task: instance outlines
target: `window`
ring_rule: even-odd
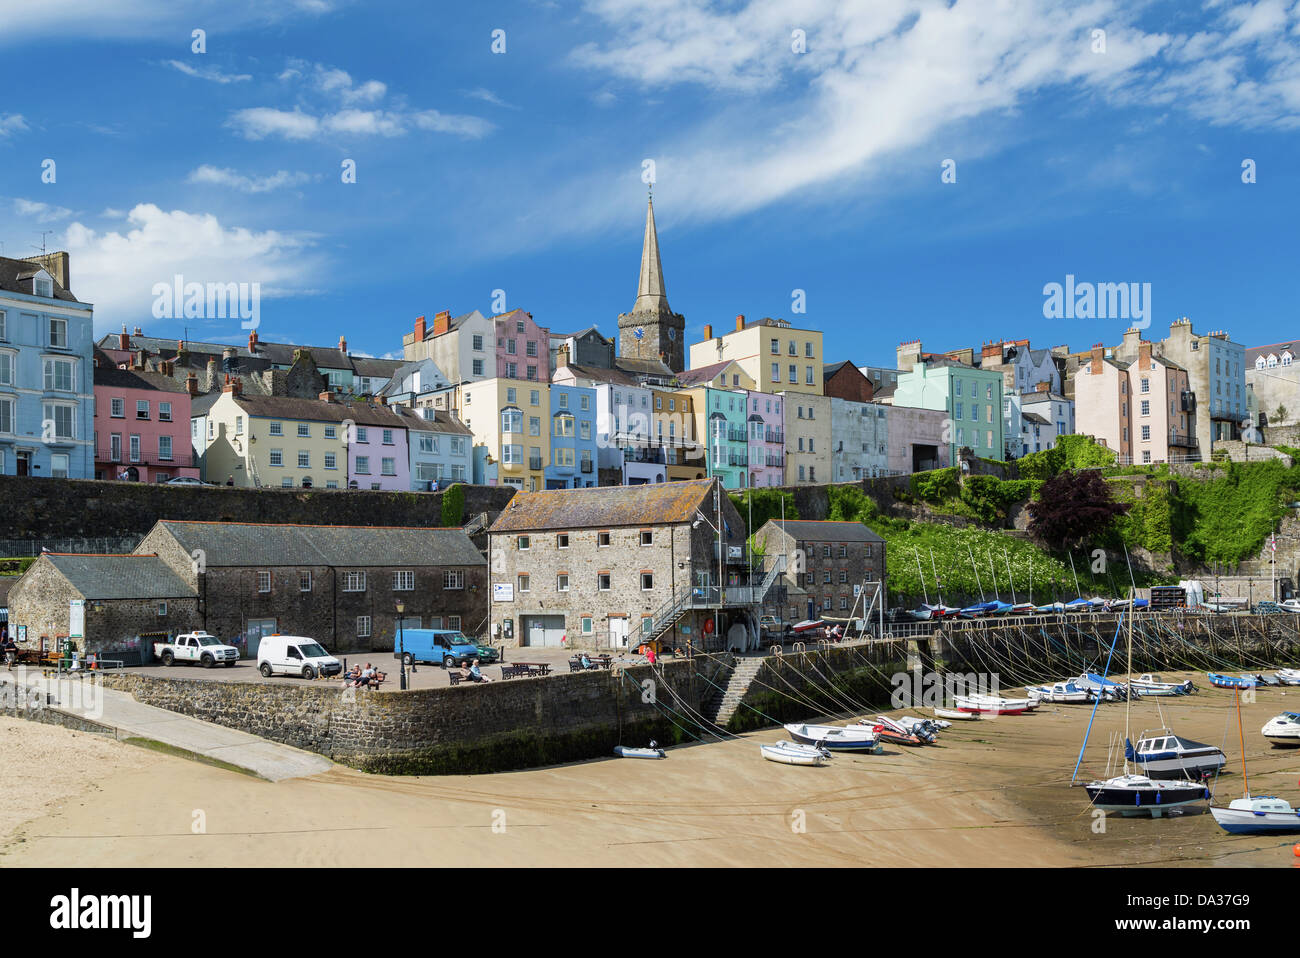
[[[793,364],[788,366],[789,378],[789,383],[798,383],[797,366]],[[791,345],[793,349],[793,343]]]
[[[464,572],[460,570],[448,570],[444,572],[444,579],[443,586],[444,590],[464,590]]]
[[[283,434],[282,423],[277,421],[272,421],[269,425],[269,435],[274,436],[282,436]]]
[[[607,531],[598,532],[598,547],[608,547],[610,544],[610,533]]]
[[[1144,377],[1140,379],[1140,392],[1144,394],[1149,392],[1150,386],[1149,378]]]
[[[529,357],[535,357],[538,355],[537,350],[537,342],[530,340],[526,342],[525,354]],[[535,368],[534,366],[529,368]]]
[[[413,591],[415,584],[415,578],[413,570],[396,570],[393,574],[393,591]]]
[[[535,406],[540,406],[540,392],[537,390],[530,390],[530,405]]]
[[[812,342],[805,342],[805,358],[814,358],[814,348]]]
[[[7,315],[5,311],[0,310],[0,341],[8,341],[7,330]]]
[[[335,453],[326,453],[324,456],[324,468],[328,470],[332,470],[337,468],[337,458]]]
[[[472,349],[476,351],[482,351],[484,347],[484,337],[480,334],[472,335]]]
[[[301,438],[310,438],[310,427],[308,423],[297,423],[297,436]]]
[[[121,462],[122,442],[121,434],[110,434],[110,461],[117,462]],[[0,427],[0,432],[8,431]]]
[[[167,616],[167,601],[159,601],[157,605],[157,616]]]
[[[69,458],[68,454],[51,454],[51,476],[54,478],[67,478],[69,469]]]
[[[517,551],[528,551],[530,548],[530,536],[519,536],[516,541]]]
[[[337,438],[337,427],[330,425],[324,427],[324,438],[332,440]]]
[[[355,427],[356,441],[359,443],[368,443],[368,430],[363,427]]]
[[[370,475],[369,458],[366,456],[358,456],[355,461],[356,463],[355,472],[360,475]]]
[[[57,348],[67,348],[68,344],[67,331],[67,324],[66,320],[61,319],[49,318],[49,346]]]
[[[172,422],[172,404],[169,402],[159,402],[159,421],[168,422]]]
[[[1150,413],[1150,400],[1142,400],[1140,406],[1140,411],[1142,416],[1148,416]]]
[[[343,591],[348,592],[362,592],[366,591],[366,572],[362,571],[349,571],[345,573],[345,579]]]
[[[770,353],[773,355],[779,355],[779,341],[775,338],[770,340]]]
[[[653,530],[642,530],[640,533],[640,544],[643,546],[649,546],[653,544]]]
[[[480,377],[484,375],[484,361],[481,359],[472,359],[472,376]]]
[[[268,571],[259,571],[257,574],[257,587],[259,593],[270,593],[272,586],[272,574]]]
[[[299,469],[306,469],[310,468],[310,455],[309,451],[303,450],[299,450],[297,454],[297,464]]]
[[[114,398],[110,400],[110,416],[113,418],[124,418],[124,400],[121,398]]]
[[[515,404],[517,401],[517,387],[507,387],[507,404]]]
[[[244,425],[242,416],[235,416],[235,432],[236,436],[243,436],[243,429]]]
[[[501,415],[501,429],[503,433],[515,433],[522,434],[523,430],[523,416],[522,411],[516,408],[507,408],[502,410]]]
[[[459,631],[462,627],[462,620],[460,615],[449,615],[447,618],[447,628],[453,630]]]
[[[582,616],[580,620],[580,626],[582,634],[589,635],[593,633],[594,629],[594,619],[590,616]]]
[[[642,591],[651,591],[654,587],[654,576],[652,572],[642,571],[640,575],[641,587]]]
[[[611,577],[609,572],[602,572],[597,574],[597,591],[610,591],[611,585]]]
[[[171,461],[173,457],[173,441],[171,436],[160,436],[158,439],[159,448],[158,452],[160,461]]]
[[[280,449],[271,449],[269,453],[269,465],[272,467],[283,467],[283,451]]]
[[[506,352],[510,355],[515,355],[517,352],[517,347],[516,340],[512,339],[508,339],[505,341],[506,345]]]
[[[529,430],[528,434],[531,436],[541,436],[540,417],[530,416],[529,419]]]
[[[557,573],[557,592],[565,592],[569,591],[569,575],[566,573]]]
[[[810,366],[806,366],[806,372],[805,383],[808,385],[814,385],[814,367]]]
[[[383,429],[381,438],[383,445],[394,445],[394,433],[392,429]]]
[[[1150,425],[1141,425],[1141,437],[1143,441],[1149,441],[1151,436],[1150,431]]]
[[[385,457],[381,459],[381,474],[385,476],[395,476],[395,459],[390,457]]]
[[[47,358],[44,362],[44,389],[71,392],[74,387],[74,378],[73,361],[62,359],[53,359]]]
[[[310,593],[312,590],[312,573],[308,570],[300,570],[300,584],[299,588],[301,593]]]
[[[50,402],[43,404],[43,412],[42,435],[49,435],[52,429],[52,437],[56,439],[76,439],[75,430],[74,411],[76,407],[68,404]]]
[[[780,364],[775,362],[771,364],[771,380],[774,382],[780,382]]]
[[[357,616],[357,638],[368,638],[371,634],[371,616]]]

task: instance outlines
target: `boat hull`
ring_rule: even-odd
[[[813,746],[832,751],[876,753],[880,751],[880,736],[873,731],[858,733],[852,729],[830,726],[792,725],[785,726],[785,730],[794,742],[803,745]]]
[[[622,758],[643,759],[661,759],[666,758],[666,753],[664,749],[660,748],[639,748],[620,746],[616,746],[614,750],[615,755]]]
[[[760,751],[763,758],[774,763],[802,766],[821,766],[826,764],[829,759],[829,753],[822,749],[807,745],[799,745],[789,742],[781,742],[770,745],[760,745]]]
[[[1128,787],[1107,782],[1091,784],[1085,787],[1093,806],[1108,811],[1114,811],[1126,816],[1145,815],[1160,817],[1166,809],[1183,806],[1207,799],[1210,793],[1203,785],[1193,784],[1168,786],[1155,789]]]
[[[1210,811],[1218,825],[1225,831],[1231,834],[1257,834],[1266,833],[1285,834],[1300,833],[1300,812],[1285,813],[1279,812],[1256,812],[1248,810],[1216,807],[1212,805]]]

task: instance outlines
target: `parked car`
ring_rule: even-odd
[[[177,662],[201,664],[205,668],[210,668],[219,663],[231,668],[240,657],[237,649],[224,643],[204,630],[179,635],[173,642],[156,642],[153,646],[154,655],[161,660],[162,665],[169,667]]]
[[[405,665],[409,665],[416,662],[440,664],[445,668],[457,667],[479,657],[479,646],[458,630],[434,629],[405,629],[402,634],[400,651],[394,650],[394,657],[401,657]]]
[[[495,663],[499,657],[499,653],[497,649],[489,645],[478,644],[476,647],[478,651],[478,656],[480,663],[484,665]]]
[[[342,673],[342,663],[331,655],[315,640],[307,637],[275,634],[261,638],[258,648],[258,669],[263,676],[268,678],[274,675],[296,675],[309,680],[319,675],[328,677]]]
[[[169,479],[162,484],[172,485],[205,487],[213,485],[197,478],[181,476]]]

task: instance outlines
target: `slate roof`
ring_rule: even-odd
[[[93,383],[95,387],[148,390],[183,394],[188,391],[183,384],[175,379],[157,372],[118,369],[115,365],[96,366],[93,370]]]
[[[713,478],[641,485],[516,493],[488,532],[494,533],[591,528],[641,527],[691,522],[699,509],[710,515],[712,510]]]
[[[722,371],[733,364],[735,360],[726,360],[709,365],[686,370],[676,375],[681,387],[691,387],[708,384]]]
[[[597,383],[609,383],[614,385],[637,386],[641,384],[638,379],[620,369],[611,369],[570,363],[561,369],[568,369],[575,378],[590,380]]]
[[[317,565],[345,567],[477,566],[487,564],[484,557],[460,528],[323,526],[159,520],[158,525],[167,531],[188,554],[202,548],[208,567],[228,567]]]
[[[472,436],[472,430],[452,414],[444,410],[432,409],[435,419],[425,419],[422,409],[414,409],[403,406],[388,407],[401,418],[406,428],[410,430]]]
[[[1253,369],[1257,359],[1262,356],[1267,360],[1268,355],[1272,354],[1277,356],[1280,362],[1281,354],[1285,351],[1290,351],[1294,357],[1300,356],[1300,339],[1277,343],[1245,348],[1244,360],[1249,369]]]
[[[131,599],[157,599],[195,597],[198,593],[181,579],[155,554],[139,555],[78,555],[45,553],[42,557],[52,563],[55,567],[86,600]]]
[[[877,543],[885,540],[861,523],[849,521],[783,520],[770,520],[767,524],[785,532],[797,540],[824,542],[862,542]]]
[[[19,259],[0,257],[0,290],[34,295],[31,279],[42,268],[41,264]],[[51,273],[54,299],[69,302],[80,302],[75,296],[61,286]]]
[[[451,332],[456,330],[468,320],[476,315],[481,319],[488,318],[483,316],[477,309],[471,311],[449,319],[448,324],[447,332]],[[433,322],[428,322],[424,339],[427,340],[435,338]]]
[[[1039,425],[1050,425],[1050,421],[1037,413],[1027,410],[1022,413],[1022,417],[1025,421]]]
[[[222,394],[219,390],[214,392],[205,393],[195,397],[191,401],[191,418],[198,418],[207,415],[214,403],[219,399]]]
[[[350,419],[359,425],[398,428],[405,426],[405,421],[390,409],[384,406],[375,406],[365,402],[347,403],[305,398],[274,396],[236,396],[235,402],[250,415],[255,417],[337,422]]]

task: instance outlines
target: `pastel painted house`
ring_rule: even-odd
[[[550,382],[550,330],[535,323],[530,313],[517,309],[494,317],[497,374],[498,378],[542,382]]]
[[[161,370],[120,369],[100,352],[94,371],[95,410],[94,415],[95,479],[158,482],[181,477],[199,478],[191,438],[191,394],[172,377],[166,363]],[[195,389],[198,382],[190,380]]]
[[[76,299],[68,289],[68,254],[55,253],[26,260],[0,257],[0,475],[88,478],[94,475],[92,333],[93,307]]]
[[[746,423],[748,437],[749,485],[754,487],[783,485],[785,478],[783,397],[749,390],[746,394],[748,404]]]
[[[471,430],[462,423],[452,413],[429,406],[414,408],[395,406],[390,410],[402,419],[405,425],[410,457],[410,473],[413,491],[436,491],[452,482],[474,482],[473,437]]]
[[[551,418],[550,460],[544,471],[546,489],[588,488],[598,484],[597,464],[599,451],[596,433],[596,414],[597,392],[596,388],[551,384],[550,389]]]

